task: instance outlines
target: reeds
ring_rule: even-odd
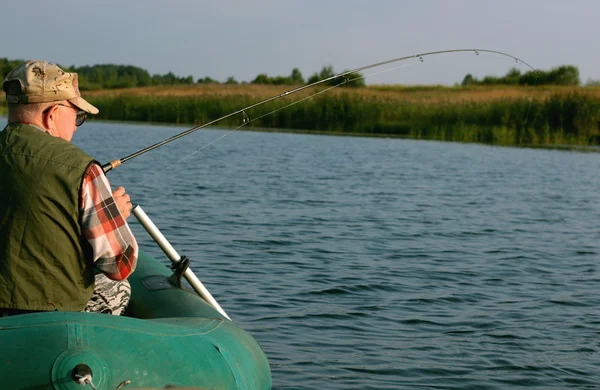
[[[297,101],[315,92],[309,91],[279,99],[219,122],[215,126],[236,127],[248,120],[247,128],[278,129],[364,135],[378,135],[465,142],[476,142],[501,145],[598,145],[600,141],[600,89],[571,87],[421,87],[373,86],[360,89],[335,89],[300,102]],[[206,123],[283,92],[291,87],[247,85],[227,86],[155,87],[140,89],[89,92],[85,97],[100,109],[99,119],[118,121],[133,121],[195,125]]]

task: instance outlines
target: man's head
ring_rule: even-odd
[[[90,104],[81,97],[78,86],[78,77],[76,73],[69,73],[64,71],[56,65],[47,62],[31,60],[20,65],[11,71],[6,77],[3,84],[8,107],[9,122],[17,122],[33,124],[46,129],[51,134],[70,141],[78,123],[88,114],[98,114],[98,109]]]

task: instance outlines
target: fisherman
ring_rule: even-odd
[[[88,114],[97,114],[99,110],[81,97],[78,87],[78,74],[64,71],[55,64],[32,60],[19,65],[7,75],[3,83],[8,109],[8,124],[0,134],[0,316],[26,313],[34,311],[81,311],[123,314],[130,297],[130,286],[126,279],[135,270],[138,254],[137,243],[126,221],[131,210],[130,198],[122,186],[113,191],[99,163],[70,142],[77,127],[83,124]]]

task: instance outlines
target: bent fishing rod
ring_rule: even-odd
[[[452,49],[446,50],[428,52],[401,57],[383,61],[367,65],[343,72],[329,77],[282,93],[263,100],[213,120],[201,125],[196,126],[155,144],[149,146],[122,158],[114,160],[102,166],[105,173],[119,166],[127,161],[166,144],[223,120],[239,114],[244,114],[244,122],[241,127],[248,123],[247,118],[246,111],[273,101],[296,93],[309,88],[337,79],[341,79],[348,75],[381,66],[393,63],[416,58],[423,62],[423,57],[441,54],[464,52],[474,52],[477,56],[481,52],[485,52],[500,55],[514,59],[516,63],[522,63],[534,71],[533,67],[521,59],[509,54],[498,51],[486,49]],[[333,87],[341,86],[340,84]]]
[[[209,122],[189,129],[163,141],[150,146],[132,154],[104,165],[102,167],[105,173],[119,166],[123,163],[133,158],[201,129],[238,114],[243,114],[243,123],[234,130],[236,130],[252,122],[246,115],[245,111],[323,83],[340,78],[345,78],[342,82],[304,98],[289,105],[293,105],[318,94],[340,86],[350,81],[345,76],[380,66],[413,58],[417,58],[423,63],[423,57],[440,54],[462,52],[474,52],[477,56],[481,52],[486,52],[508,57],[525,65],[535,72],[534,68],[522,60],[509,54],[497,51],[485,49],[454,49],[450,50],[436,51],[402,57],[375,63],[344,72],[285,92],[258,102]],[[180,257],[176,251],[144,212],[138,204],[131,211],[154,240],[177,268],[184,262],[184,257]],[[188,262],[183,275],[197,293],[210,305],[226,318],[231,319],[188,266]],[[290,106],[288,105],[263,115],[266,116]],[[366,77],[362,76],[355,79]]]

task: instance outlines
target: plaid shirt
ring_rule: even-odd
[[[124,280],[135,270],[138,256],[138,248],[136,240],[113,198],[110,185],[101,167],[96,164],[91,164],[85,174],[80,195],[81,226],[83,234],[91,246],[96,268],[112,280]]]

